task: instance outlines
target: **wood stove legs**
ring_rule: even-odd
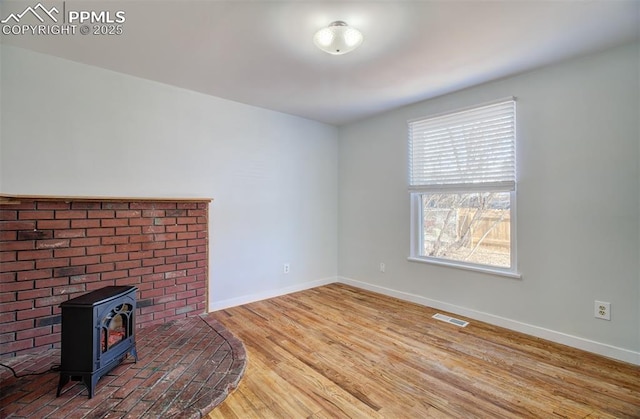
[[[134,363],[137,363],[138,359],[137,351],[136,348],[135,343],[132,347],[130,352],[129,352],[134,358]],[[125,356],[126,358],[126,355]],[[122,360],[121,361],[122,363]]]
[[[84,384],[88,391],[90,400],[94,396],[94,392],[97,382],[101,376],[97,374],[90,374],[74,375],[66,373],[61,372],[60,379],[57,391],[56,397],[59,397],[62,389],[70,380],[75,381],[80,381]]]
[[[95,389],[98,381],[101,377],[107,374],[111,370],[122,363],[122,362],[129,354],[133,356],[135,364],[139,360],[135,346],[133,346],[128,353],[112,364],[106,367],[92,373],[68,372],[61,371],[56,397],[59,397],[64,386],[71,381],[80,381],[84,384],[88,391],[88,397],[89,399],[93,398]]]

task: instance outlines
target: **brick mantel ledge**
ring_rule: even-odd
[[[210,202],[214,199],[203,197],[132,197],[98,196],[68,196],[46,195],[26,195],[0,194],[0,204],[19,204],[21,200],[38,201],[58,201],[71,202],[75,201],[84,202],[143,202],[147,201],[158,202]]]

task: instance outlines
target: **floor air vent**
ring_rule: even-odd
[[[469,323],[465,321],[447,316],[439,313],[436,314],[432,316],[432,317],[438,320],[439,320],[453,324],[462,327],[466,327]]]

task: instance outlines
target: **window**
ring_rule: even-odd
[[[409,122],[409,191],[411,195],[412,215],[411,260],[431,262],[516,276],[515,243],[515,201],[516,179],[515,130],[515,99],[509,99],[459,111],[416,120]]]

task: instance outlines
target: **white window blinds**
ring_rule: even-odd
[[[510,99],[475,108],[412,121],[409,122],[409,185],[411,191],[421,191],[438,189],[455,190],[514,190],[516,178],[515,153],[515,99]]]

